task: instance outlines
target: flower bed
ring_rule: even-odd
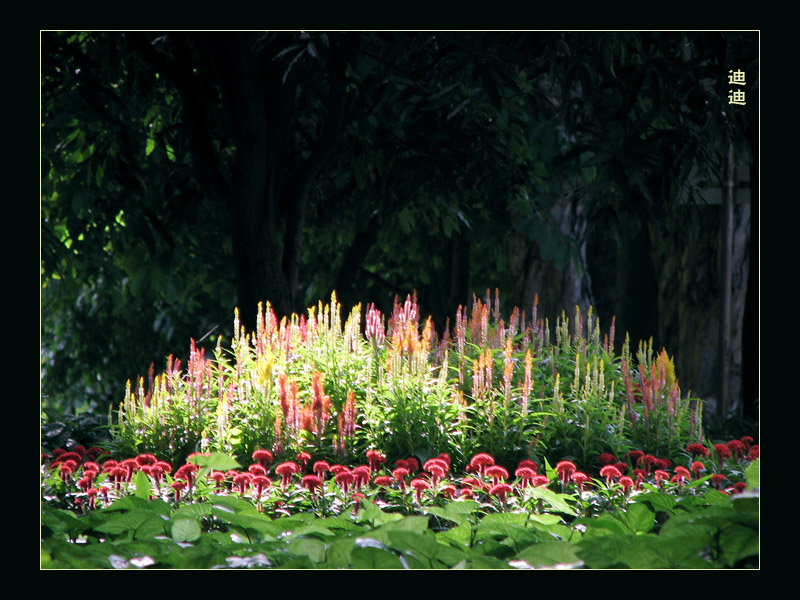
[[[335,296],[304,314],[278,320],[268,305],[260,307],[256,331],[248,333],[236,321],[229,351],[218,340],[212,360],[192,341],[186,366],[169,356],[166,371],[128,384],[122,405],[110,414],[112,440],[97,447],[58,448],[42,453],[42,565],[57,568],[222,568],[226,567],[519,568],[584,567],[730,568],[758,566],[758,443],[751,436],[728,441],[704,439],[701,399],[682,396],[671,357],[642,342],[633,353],[628,338],[615,353],[614,322],[604,335],[591,311],[551,322],[538,316],[535,302],[529,315],[515,307],[504,321],[498,298],[473,299],[471,314],[462,306],[439,338],[430,318],[421,324],[415,297],[396,304],[388,321],[371,305],[362,329],[359,305],[344,322]]]
[[[314,459],[304,453],[275,465],[271,451],[258,449],[246,469],[224,454],[196,454],[177,469],[149,453],[119,461],[80,448],[43,457],[43,563],[49,567],[204,568],[260,567],[481,568],[683,568],[750,567],[758,565],[758,447],[748,438],[710,447],[695,443],[686,448],[682,465],[634,450],[621,459],[607,452],[597,458],[605,464],[598,473],[586,474],[571,461],[539,465],[527,459],[510,472],[487,453],[474,454],[462,474],[453,472],[447,453],[420,463],[413,457],[387,463],[385,455],[373,449],[367,452],[365,464],[347,466]],[[702,528],[691,527],[694,518],[706,523]]]

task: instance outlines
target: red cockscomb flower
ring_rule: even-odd
[[[331,468],[330,464],[325,461],[316,461],[312,467],[312,471],[316,474],[322,479],[326,478],[325,477],[325,473],[329,472]]]
[[[693,443],[686,446],[686,452],[695,456],[708,456],[708,448],[704,444],[700,443]]]
[[[172,473],[172,466],[169,462],[165,461],[157,461],[153,466],[159,468],[163,473],[170,474]],[[105,469],[105,463],[104,466]]]
[[[297,461],[300,463],[301,471],[305,472],[308,463],[312,457],[310,453],[306,452],[299,452],[296,456]]]
[[[520,486],[523,487],[531,486],[533,482],[533,478],[536,476],[536,472],[532,469],[528,467],[518,467],[515,472],[515,476],[520,479]]]
[[[643,454],[637,461],[637,466],[645,465],[644,466],[647,474],[649,475],[651,467],[655,463],[659,460],[655,456],[647,454]]]
[[[126,468],[127,472],[127,482],[130,483],[132,479],[133,474],[139,470],[139,465],[137,461],[133,458],[129,458],[124,460],[119,463],[120,466]]]
[[[629,491],[634,484],[634,482],[632,478],[628,476],[623,476],[619,478],[619,483],[622,488],[623,494],[627,495]]]
[[[691,473],[694,473],[695,478],[699,478],[701,473],[706,470],[704,463],[700,461],[693,461],[690,466]]]
[[[606,465],[600,469],[600,475],[606,478],[606,483],[609,488],[612,484],[613,480],[622,477],[622,473],[620,471],[616,466],[610,465]]]
[[[467,485],[473,488],[477,488],[477,489],[481,490],[485,489],[485,485],[483,481],[473,477],[467,477],[462,480],[462,485]]]
[[[608,453],[602,453],[597,457],[599,462],[605,465],[613,464],[619,461],[618,460],[617,457],[612,454]]]
[[[632,463],[632,464],[636,465],[636,464],[640,457],[641,457],[645,454],[642,450],[635,449],[628,452],[628,456]]]
[[[99,464],[93,461],[87,461],[83,463],[83,469],[85,473],[88,470],[92,470],[98,472],[100,472],[102,469]]]
[[[747,486],[746,482],[741,481],[736,483],[735,483],[733,487],[735,493],[739,494],[745,491]]]
[[[271,480],[267,477],[263,475],[254,475],[251,480],[251,484],[255,489],[255,493],[257,501],[260,500],[261,495],[263,490],[268,489],[272,484]]]
[[[248,472],[255,476],[267,476],[267,469],[260,464],[252,464],[248,466]]]
[[[630,468],[628,464],[628,463],[623,462],[619,462],[614,465],[613,466],[619,470],[621,474],[626,473],[629,469]]]
[[[748,452],[747,457],[747,461],[751,462],[759,458],[759,445],[753,445]]]
[[[571,475],[578,470],[574,463],[570,461],[565,460],[557,463],[556,467],[556,471],[558,474],[562,484],[566,485]]]
[[[212,471],[210,474],[211,479],[215,482],[215,487],[219,489],[223,487],[223,484],[226,478],[226,473],[219,471]]]
[[[384,476],[379,476],[374,479],[373,482],[376,485],[384,487],[390,487],[393,481],[393,478],[389,476],[383,475]]]
[[[727,446],[730,452],[735,456],[737,460],[741,461],[744,456],[746,449],[745,444],[739,440],[734,439],[728,442]]]
[[[495,464],[495,459],[490,455],[486,453],[478,453],[472,457],[469,464],[474,469],[479,473],[481,477],[485,477],[485,471],[487,467]]]
[[[518,468],[528,468],[534,471],[534,472],[538,472],[538,466],[533,460],[527,459],[523,459],[518,464]]]
[[[750,447],[754,440],[754,438],[750,436],[743,436],[740,440],[745,446],[748,451]]]
[[[87,495],[89,499],[89,509],[93,511],[96,507],[96,497],[99,493],[98,489],[94,488],[87,489]]]
[[[426,481],[422,479],[417,478],[410,481],[410,486],[415,489],[417,503],[421,505],[421,496],[423,491],[431,488],[430,484]]]
[[[669,474],[667,471],[660,469],[656,469],[654,472],[654,476],[660,488],[661,484],[662,486],[662,481],[669,480]]]
[[[346,495],[350,487],[355,481],[355,475],[350,471],[346,469],[339,472],[335,476],[335,481],[342,489],[344,494]]]
[[[501,466],[496,464],[487,467],[485,471],[485,475],[492,478],[493,485],[497,485],[503,481],[508,479],[509,475],[507,470]]]
[[[354,468],[352,472],[355,478],[354,480],[354,484],[357,489],[369,482],[371,475],[371,471],[369,466],[365,465],[361,465]]]
[[[450,500],[455,499],[457,490],[455,486],[451,484],[449,484],[442,487],[441,490]]]
[[[675,473],[671,479],[672,483],[677,483],[681,488],[685,480],[690,478],[690,474],[689,470],[682,466],[677,466],[674,471]]]
[[[438,458],[431,458],[425,462],[423,466],[423,470],[430,472],[430,467],[435,466],[441,469],[445,473],[449,470],[449,466],[447,462],[442,459]]]
[[[253,460],[256,460],[260,465],[266,469],[268,465],[272,463],[274,459],[273,455],[271,451],[266,449],[258,449],[253,452],[252,456]]]
[[[712,474],[710,479],[717,489],[720,490],[722,489],[722,483],[726,480],[726,476],[723,474]]]
[[[368,460],[370,472],[377,471],[380,467],[380,465],[386,463],[386,458],[384,454],[375,449],[371,449],[366,452],[366,456]]]
[[[176,479],[185,479],[187,482],[189,487],[193,486],[194,477],[195,473],[199,470],[198,466],[192,463],[187,463],[183,465],[176,471],[175,476]]]
[[[401,490],[405,491],[405,477],[409,475],[409,470],[403,467],[399,467],[392,470],[392,475],[395,480],[398,481]]]
[[[570,480],[574,483],[578,485],[579,490],[581,494],[584,492],[584,484],[589,481],[589,476],[585,473],[577,471],[570,475]]]
[[[446,476],[446,471],[440,463],[429,464],[430,461],[426,463],[424,470],[426,470],[430,475],[431,485],[436,486],[438,482]]]
[[[301,485],[308,489],[312,496],[314,498],[316,488],[321,487],[323,483],[322,479],[317,475],[310,474],[304,476],[301,480]]]
[[[294,462],[288,461],[275,466],[275,473],[281,476],[281,489],[285,492],[290,482],[293,475],[299,472],[299,466]]]
[[[140,467],[147,465],[154,465],[158,460],[155,455],[146,453],[138,455],[135,459],[137,463]]]
[[[174,490],[175,498],[175,502],[179,502],[180,498],[180,493],[186,488],[187,484],[184,480],[176,480],[171,484],[171,488]]]
[[[419,463],[417,459],[413,457],[409,457],[406,459],[407,467],[410,473],[414,473],[419,471],[420,467]]]
[[[511,485],[504,483],[498,483],[491,487],[489,491],[490,495],[496,496],[500,499],[501,503],[505,504],[507,494],[511,493],[513,489]]]
[[[549,485],[550,481],[546,475],[540,475],[536,475],[533,479],[533,487],[545,487]]]
[[[233,478],[233,484],[239,487],[240,496],[244,496],[251,483],[253,475],[247,471],[242,473],[237,473]]]
[[[59,474],[63,482],[67,483],[70,477],[74,472],[75,470],[70,464],[64,463],[59,466]]]
[[[724,466],[725,459],[730,458],[730,450],[726,444],[719,443],[714,445],[714,449],[717,455],[720,460],[720,469]]]

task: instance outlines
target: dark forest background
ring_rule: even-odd
[[[706,399],[718,417],[758,419],[758,33],[750,32],[43,32],[41,36],[41,392],[44,413],[104,412],[123,398],[125,381],[164,367],[166,355],[185,356],[191,338],[213,347],[219,335],[230,340],[235,305],[252,329],[258,301],[269,301],[278,314],[300,313],[336,291],[346,313],[357,303],[374,303],[385,312],[416,289],[423,314],[431,314],[440,332],[459,306],[498,287],[504,313],[516,305],[529,314],[536,294],[539,314],[551,318],[591,306],[605,329],[616,318],[616,329],[674,354],[682,391]],[[745,105],[728,103],[733,90],[745,92]],[[745,82],[730,84],[731,71],[742,71]]]

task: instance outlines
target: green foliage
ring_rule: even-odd
[[[345,568],[368,569],[508,568],[525,569],[560,568],[676,568],[758,568],[758,496],[721,497],[705,502],[703,496],[679,497],[667,514],[650,507],[661,505],[662,492],[644,492],[622,510],[574,521],[556,514],[530,514],[526,512],[490,512],[479,503],[467,500],[451,501],[441,508],[431,507],[407,516],[387,512],[373,501],[364,500],[360,510],[347,516],[318,517],[305,513],[276,517],[257,512],[251,503],[235,497],[210,495],[205,502],[175,508],[158,501],[147,501],[134,497],[123,498],[108,507],[79,516],[68,510],[46,506],[42,508],[41,567],[46,568],[112,568],[116,569],[151,568]]]

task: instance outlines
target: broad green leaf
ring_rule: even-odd
[[[477,502],[470,500],[464,500],[466,501],[450,502],[445,507],[426,507],[425,512],[429,513],[453,522],[459,525],[468,525],[472,522],[470,516],[474,514],[480,506]]]
[[[209,499],[214,508],[214,514],[224,520],[224,515],[227,513],[254,514],[259,514],[257,508],[249,501],[234,495],[227,496],[217,495],[212,495]]]
[[[171,518],[173,521],[182,518],[187,518],[196,519],[213,514],[213,506],[207,503],[198,503],[196,504],[182,504],[176,509]]]
[[[328,559],[326,565],[331,568],[346,568],[350,566],[351,562],[351,555],[355,545],[355,538],[349,537],[344,537],[333,540],[328,547]]]
[[[173,539],[177,542],[195,542],[200,538],[202,531],[197,521],[189,518],[181,518],[172,522],[171,533]]]
[[[530,522],[538,523],[544,525],[551,525],[563,523],[563,520],[560,516],[548,513],[542,514],[532,514],[528,517]]]
[[[555,492],[549,489],[542,487],[536,487],[527,491],[531,496],[542,500],[555,510],[568,515],[576,515],[576,508],[569,505],[566,501],[567,496]]]
[[[675,513],[676,501],[674,496],[663,492],[648,492],[636,497],[637,503],[643,503],[649,505],[654,512],[666,512],[669,514]]]
[[[108,508],[104,509],[105,511],[128,510],[132,510],[136,509],[143,510],[148,510],[148,504],[147,500],[138,497],[134,496],[123,496],[115,500]]]
[[[719,543],[726,561],[726,566],[734,566],[739,560],[753,556],[759,556],[759,530],[735,523],[733,523],[721,532]]]
[[[351,553],[351,562],[352,568],[359,569],[400,569],[404,568],[403,564],[397,556],[391,552],[387,550],[374,547],[354,547]]]
[[[402,515],[395,513],[387,513],[383,511],[373,502],[369,500],[363,500],[361,504],[362,508],[358,514],[358,520],[370,522],[373,526],[376,526],[402,519]]]
[[[167,529],[167,522],[161,515],[155,514],[149,510],[134,509],[115,516],[104,523],[95,527],[98,531],[112,535],[117,535],[128,532],[135,533],[147,524],[146,531],[153,532],[165,533]]]
[[[534,568],[559,564],[569,564],[578,562],[578,558],[575,552],[575,546],[571,543],[560,541],[553,541],[534,544],[524,549],[515,556],[513,560],[523,561]]]
[[[148,500],[152,494],[152,487],[150,479],[142,470],[136,472],[134,483],[135,483],[135,497]]]
[[[450,543],[458,547],[464,547],[470,545],[472,533],[472,527],[469,525],[457,525],[453,527],[441,532],[436,533],[437,539]]]
[[[628,505],[624,512],[613,513],[625,526],[628,532],[636,534],[649,532],[653,528],[655,515],[645,504],[635,503]]]
[[[588,568],[597,568],[601,569],[608,568],[616,564],[619,556],[630,550],[635,545],[637,536],[622,534],[620,535],[610,535],[585,537],[575,544],[575,554],[585,563]]]
[[[190,458],[189,461],[201,467],[206,467],[212,470],[225,471],[233,469],[240,469],[241,465],[233,458],[223,453],[214,452],[208,456],[202,455],[196,455]]]
[[[389,547],[404,553],[409,552],[419,558],[423,557],[430,560],[438,560],[449,566],[453,565],[464,558],[464,552],[456,549],[448,544],[439,543],[435,535],[430,532],[423,533],[408,531],[394,531],[389,534]]]
[[[626,528],[621,521],[615,518],[610,514],[604,514],[591,518],[582,518],[574,520],[573,525],[586,525],[585,537],[592,537],[596,535],[606,535],[610,532],[616,534],[626,534]]]
[[[326,544],[319,540],[307,537],[299,537],[291,540],[288,545],[289,552],[296,556],[306,556],[315,563],[323,563],[326,559]]]

